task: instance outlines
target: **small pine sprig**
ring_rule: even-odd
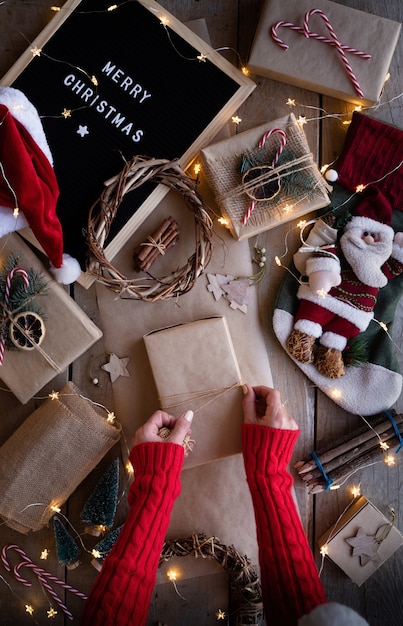
[[[359,367],[364,364],[368,362],[368,346],[367,341],[362,337],[358,336],[350,340],[349,340],[342,354],[343,361],[346,366]]]

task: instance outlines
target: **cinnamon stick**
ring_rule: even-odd
[[[177,223],[172,216],[166,218],[159,228],[141,244],[135,248],[133,254],[134,266],[136,271],[147,271],[155,261],[171,247],[176,243],[179,237],[179,228]]]

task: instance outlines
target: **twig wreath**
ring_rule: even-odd
[[[195,534],[187,538],[165,541],[160,557],[159,566],[173,558],[192,555],[196,558],[213,559],[220,564],[229,577],[231,588],[239,592],[239,604],[235,611],[231,606],[230,615],[236,612],[236,619],[234,623],[238,626],[261,624],[263,616],[263,609],[260,580],[255,567],[246,556],[242,555],[231,545],[224,545],[215,537],[202,534]]]
[[[88,220],[87,242],[89,250],[88,272],[96,277],[97,281],[124,297],[153,302],[184,294],[191,290],[196,280],[204,270],[210,260],[212,251],[212,221],[196,189],[196,184],[183,170],[177,162],[164,159],[155,159],[144,156],[136,156],[126,163],[122,171],[106,183],[101,195],[90,209]],[[145,277],[127,278],[108,261],[104,253],[104,244],[108,237],[112,223],[126,194],[142,185],[146,181],[164,184],[182,195],[185,203],[194,216],[195,224],[195,251],[188,259],[187,263],[166,276],[157,278],[147,272]]]

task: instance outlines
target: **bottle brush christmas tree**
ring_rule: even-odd
[[[117,539],[122,528],[123,524],[118,527],[112,531],[107,534],[103,539],[94,546],[92,553],[94,557],[90,563],[99,571],[101,570],[103,562],[108,555]]]
[[[119,486],[119,460],[117,457],[106,471],[98,482],[94,490],[86,502],[81,512],[81,521],[86,525],[85,530],[86,533],[94,536],[98,536],[107,529],[112,527],[116,511]]]
[[[79,564],[78,558],[81,553],[81,550],[72,536],[58,518],[54,517],[53,519],[54,523],[54,530],[57,556],[60,563],[67,567],[69,569],[75,569]]]

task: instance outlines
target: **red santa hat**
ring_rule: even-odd
[[[353,219],[346,225],[345,230],[359,226],[363,230],[380,234],[392,241],[394,237],[394,231],[391,226],[392,216],[392,208],[390,203],[378,188],[368,185],[362,194],[361,200],[352,211]]]
[[[0,96],[0,204],[2,208],[0,230],[3,235],[22,226],[13,216],[21,212],[28,224],[47,255],[51,264],[51,270],[58,281],[67,284],[77,279],[81,271],[78,262],[69,255],[63,253],[63,236],[61,224],[56,213],[56,208],[59,192],[57,180],[49,158],[34,139],[26,126],[13,115],[14,108],[2,104],[5,92],[9,100],[15,96],[14,103],[22,100],[29,103],[20,91],[10,88],[1,88]],[[33,120],[31,109],[27,117],[28,122]],[[15,110],[21,115],[21,108],[16,105]],[[14,227],[9,226],[14,220]]]

